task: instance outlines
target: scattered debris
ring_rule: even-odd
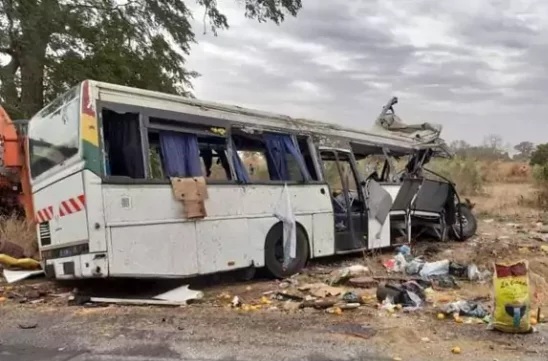
[[[457,314],[463,316],[475,317],[482,319],[489,314],[487,310],[479,303],[471,301],[457,301],[448,304],[443,307],[442,310],[446,315],[450,315]]]
[[[407,245],[403,245],[399,247],[398,247],[396,251],[404,256],[408,256],[411,255],[411,248]]]
[[[379,282],[371,277],[358,277],[356,278],[350,278],[348,282],[351,286],[361,288],[372,288],[377,286]]]
[[[22,322],[18,324],[18,327],[22,329],[33,329],[37,327],[37,323],[35,322]]]
[[[336,296],[341,295],[344,291],[342,288],[334,287],[321,283],[317,283],[313,284],[307,284],[297,288],[301,291],[308,291],[312,295],[319,298],[323,298],[331,296]]]
[[[458,346],[456,346],[452,348],[451,351],[454,354],[461,354],[461,348]]]
[[[69,298],[69,304],[78,305],[83,305],[91,303],[104,304],[140,305],[151,305],[174,306],[180,306],[187,305],[189,301],[202,298],[204,294],[200,291],[189,290],[188,285],[183,285],[171,290],[149,298],[125,298],[103,297],[94,297],[78,294],[78,290],[75,290],[73,295]],[[239,299],[236,295],[232,303],[239,302]]]
[[[284,301],[283,308],[284,310],[289,311],[295,311],[301,308],[301,303],[289,300],[285,302]]]
[[[330,314],[341,315],[342,315],[343,312],[341,308],[339,307],[332,307],[327,309],[326,308],[326,312]]]
[[[327,309],[334,306],[337,302],[337,300],[335,299],[322,299],[320,300],[313,300],[305,301],[301,304],[301,308],[305,308],[310,307],[317,309]]]
[[[423,279],[427,279],[434,276],[438,276],[445,275],[449,274],[450,260],[442,260],[440,261],[432,262],[428,262],[424,264],[419,274]]]
[[[399,285],[388,284],[380,285],[377,289],[377,299],[379,302],[383,302],[387,300],[394,304],[400,304],[407,308],[416,308],[421,307],[426,298],[423,287],[419,285],[416,281],[409,281]]]
[[[442,275],[438,277],[432,282],[440,288],[452,289],[459,288],[459,287],[453,276],[449,275]]]
[[[30,258],[15,258],[5,254],[0,254],[0,264],[6,267],[12,268],[16,268],[28,270],[38,270],[41,266],[40,262]]]
[[[279,300],[284,300],[303,301],[304,299],[304,297],[285,291],[281,292],[277,292],[276,294],[276,298]]]
[[[350,291],[344,294],[342,298],[345,302],[352,303],[358,303],[359,305],[360,299],[354,292]]]
[[[188,285],[181,286],[161,294],[154,296],[153,299],[166,301],[173,302],[178,302],[186,305],[189,301],[203,298],[203,292],[201,291],[190,290]]]
[[[11,284],[31,277],[44,274],[45,273],[41,270],[27,271],[29,270],[12,270],[4,269],[3,274],[4,278],[5,278],[7,283]]]
[[[234,296],[234,297],[231,302],[231,306],[237,308],[235,307],[240,307],[242,303],[239,297],[238,296]]]
[[[351,265],[353,266],[344,267],[336,270],[331,273],[329,283],[331,285],[336,285],[344,282],[350,279],[350,278],[367,274],[370,272],[368,267],[361,265]]]

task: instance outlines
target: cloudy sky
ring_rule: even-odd
[[[548,2],[541,0],[462,0],[458,2],[431,0],[303,0],[303,8],[297,18],[288,19],[279,26],[245,19],[243,7],[233,0],[218,0],[220,7],[228,17],[231,28],[215,37],[210,31],[203,35],[202,11],[195,12],[195,29],[199,43],[193,47],[187,66],[203,75],[194,81],[196,97],[230,103],[302,117],[365,128],[370,127],[383,104],[393,95],[400,97],[396,111],[406,122],[432,122],[444,125],[443,137],[449,140],[462,139],[479,144],[487,134],[500,134],[506,142],[515,144],[520,141],[548,142],[548,62],[544,54],[548,49]]]

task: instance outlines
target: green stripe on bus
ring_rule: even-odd
[[[95,174],[101,177],[103,167],[102,164],[102,160],[100,148],[85,140],[82,141],[83,149],[83,153],[85,161],[85,168],[89,170]]]

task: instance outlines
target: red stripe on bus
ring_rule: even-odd
[[[78,195],[79,196],[62,201],[59,207],[59,213],[61,217],[71,214],[79,212],[85,209],[85,194]]]

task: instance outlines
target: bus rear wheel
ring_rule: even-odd
[[[283,263],[284,256],[283,251],[283,227],[282,223],[278,223],[268,232],[265,244],[265,267],[271,275],[277,278],[287,278],[301,271],[305,266],[309,255],[308,238],[302,226],[297,225],[296,234],[296,258],[292,259],[287,267],[284,270]]]

